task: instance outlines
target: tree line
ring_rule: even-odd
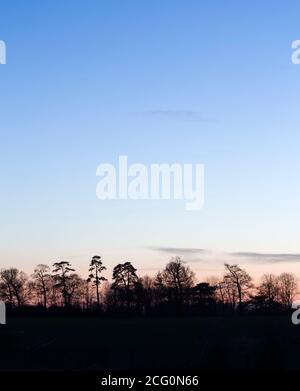
[[[68,261],[55,262],[51,268],[44,264],[38,264],[32,275],[28,276],[23,272],[15,268],[1,269],[0,274],[0,298],[5,301],[9,310],[13,310],[17,308],[74,309],[112,314],[182,314],[220,314],[249,312],[272,313],[284,312],[290,309],[297,292],[297,278],[291,273],[283,273],[278,276],[271,274],[263,275],[259,285],[255,286],[249,273],[236,264],[224,264],[225,269],[222,278],[212,277],[202,282],[196,282],[195,274],[183,261],[180,257],[172,258],[162,271],[158,272],[154,277],[144,276],[138,276],[136,268],[129,262],[120,263],[113,268],[111,284],[102,274],[106,269],[100,256],[94,256],[90,261],[88,269],[89,274],[87,279],[80,277]]]

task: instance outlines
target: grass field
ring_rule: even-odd
[[[6,326],[0,326],[0,370],[6,370],[59,370],[123,370],[212,369],[300,369],[299,349],[300,345],[300,326],[294,326],[288,316],[284,317],[259,317],[153,318],[55,318],[10,318]]]

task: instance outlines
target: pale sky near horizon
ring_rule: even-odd
[[[99,253],[108,269],[107,277],[115,264],[130,260],[141,274],[152,274],[166,264],[173,255],[180,255],[196,271],[199,279],[222,272],[224,261],[240,264],[257,277],[263,273],[290,271],[300,275],[300,153],[300,122],[298,117],[300,92],[300,66],[291,63],[291,42],[300,38],[300,3],[296,1],[253,1],[247,4],[236,1],[129,1],[64,0],[59,2],[30,0],[25,2],[2,0],[0,6],[0,39],[7,44],[7,65],[0,65],[1,194],[1,230],[0,267],[15,266],[30,274],[36,264],[69,259],[80,273],[85,275],[90,257]],[[96,196],[96,168],[101,163],[117,163],[119,155],[127,155],[130,163],[201,163],[205,165],[205,204],[200,212],[186,212],[183,201],[99,201]]]

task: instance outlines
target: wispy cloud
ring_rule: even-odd
[[[209,250],[198,248],[192,248],[172,247],[149,247],[153,250],[166,253],[173,255],[185,255],[204,254],[209,254],[210,252]]]
[[[186,258],[188,262],[196,263],[199,262],[208,262],[225,263],[223,262],[250,263],[270,264],[277,263],[296,263],[300,262],[300,253],[271,253],[249,252],[215,252],[207,249],[197,248],[167,247],[158,247],[150,247],[150,249],[175,256],[176,255]]]
[[[261,263],[269,263],[290,262],[300,262],[300,254],[296,253],[268,253],[248,252],[231,252],[233,253],[228,253],[228,255],[235,257],[247,259],[252,262]]]

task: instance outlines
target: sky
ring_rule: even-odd
[[[82,0],[72,1],[2,0],[0,6],[0,39],[6,42],[7,63],[0,66],[1,191],[0,196],[0,267],[15,266],[30,274],[37,264],[69,260],[81,274],[87,274],[88,263],[94,254],[101,255],[109,278],[113,265],[130,260],[141,274],[152,274],[163,268],[172,256],[179,255],[196,272],[199,279],[222,273],[224,262],[239,263],[256,277],[267,272],[279,273],[288,271],[300,274],[300,199],[299,168],[300,122],[298,117],[300,92],[300,66],[291,62],[291,42],[300,38],[300,3],[296,1],[177,1],[110,1]],[[101,201],[96,196],[96,167],[102,163],[116,164],[120,155],[127,155],[129,162],[149,165],[155,163],[199,163],[205,165],[205,202],[201,211],[186,212],[183,200],[169,201]]]

